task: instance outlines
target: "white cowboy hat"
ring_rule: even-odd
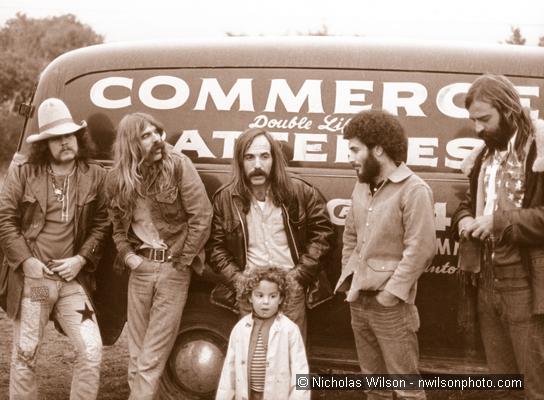
[[[86,121],[81,121],[80,125],[75,123],[67,106],[62,100],[55,98],[48,98],[42,102],[38,110],[38,117],[39,133],[30,135],[27,137],[26,142],[31,143],[77,132],[87,126]]]

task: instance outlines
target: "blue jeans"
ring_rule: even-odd
[[[181,270],[176,270],[171,263],[161,263],[144,259],[140,266],[131,272],[129,279],[128,292],[128,308],[127,315],[129,359],[128,374],[128,382],[131,390],[130,399],[151,400],[156,394],[163,371],[178,334],[179,327],[189,288],[191,276],[191,271],[189,267],[185,267]]]
[[[478,293],[478,313],[482,340],[490,373],[507,374],[524,374],[525,393],[518,391],[509,391],[497,392],[496,398],[521,398],[525,395],[527,399],[544,399],[544,360],[544,330],[541,316],[533,316],[531,311],[532,303],[531,288],[527,285],[508,285],[502,278],[500,287],[488,288],[480,287]]]
[[[419,352],[417,337],[416,333],[419,328],[419,318],[416,306],[401,301],[392,307],[386,307],[377,302],[374,294],[361,294],[357,300],[350,302],[351,320],[360,367],[363,374],[419,374],[418,364]],[[421,390],[395,390],[397,399],[426,399],[425,392]],[[367,394],[367,399],[393,399],[393,392],[384,390],[369,390]]]
[[[12,356],[10,374],[10,398],[15,400],[38,399],[38,391],[35,374],[36,358],[42,343],[45,330],[51,314],[60,325],[73,344],[76,354],[71,387],[70,399],[96,399],[99,387],[100,366],[102,357],[102,341],[93,308],[82,286],[75,280],[68,282],[43,278],[33,278],[25,277],[20,311],[14,322]]]

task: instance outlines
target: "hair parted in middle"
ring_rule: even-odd
[[[354,116],[344,128],[343,133],[344,139],[357,138],[366,146],[370,149],[378,145],[382,147],[385,153],[398,165],[407,160],[407,155],[408,141],[404,129],[396,117],[385,111],[381,110],[371,110],[367,111],[363,111]]]
[[[512,82],[502,75],[484,74],[476,79],[472,84],[467,93],[465,99],[465,107],[468,111],[474,101],[479,101],[487,103],[497,110],[500,115],[510,127],[513,132],[517,132],[515,148],[520,157],[528,139],[534,132],[534,128],[528,110],[523,108],[518,92]]]
[[[245,153],[252,143],[255,138],[262,135],[270,142],[272,161],[272,167],[269,178],[270,180],[270,194],[273,204],[278,207],[285,203],[289,203],[294,197],[292,184],[286,168],[287,164],[279,142],[273,139],[271,135],[263,129],[253,128],[244,131],[235,143],[233,162],[233,178],[232,183],[242,198],[244,207],[244,212],[248,212],[251,201],[251,192],[248,179],[245,175],[244,168],[244,157]]]
[[[147,194],[144,180],[143,167],[145,160],[145,153],[142,147],[140,135],[148,124],[154,126],[161,135],[164,133],[163,125],[151,115],[144,113],[132,113],[123,117],[118,126],[117,133],[113,146],[114,162],[111,172],[113,176],[113,186],[108,194],[111,206],[122,211],[124,217],[131,214],[137,198]],[[174,177],[174,162],[168,149],[165,146],[159,168],[159,174],[157,179],[158,185],[157,191],[162,191],[172,184]]]
[[[247,270],[242,274],[242,278],[238,281],[236,286],[237,300],[240,304],[244,304],[246,307],[251,305],[249,300],[253,291],[259,284],[262,280],[274,283],[277,285],[279,293],[282,299],[279,310],[285,309],[289,301],[289,291],[293,284],[287,277],[287,273],[285,270],[278,267],[272,267],[268,268],[255,268],[251,270]]]

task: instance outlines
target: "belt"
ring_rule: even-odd
[[[141,255],[152,261],[161,262],[167,262],[171,261],[172,257],[169,253],[167,249],[144,248],[136,250],[136,254]]]
[[[359,291],[362,296],[375,296],[381,291],[377,290],[361,290]]]

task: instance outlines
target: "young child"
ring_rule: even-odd
[[[245,399],[254,400],[267,400],[310,399],[310,390],[295,390],[296,374],[308,374],[309,372],[304,343],[298,326],[280,312],[288,294],[288,287],[284,271],[278,268],[257,269],[245,274],[238,289],[238,300],[251,303],[252,313],[245,316],[235,325],[231,333],[228,347],[215,400]]]

